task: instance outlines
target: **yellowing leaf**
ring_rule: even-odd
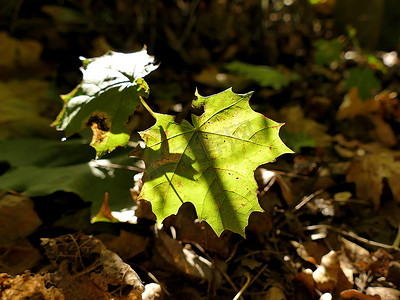
[[[193,202],[199,219],[207,221],[219,236],[225,229],[244,235],[249,216],[254,211],[262,211],[256,195],[257,186],[254,176],[254,171],[259,165],[273,161],[279,155],[293,152],[280,141],[278,133],[282,124],[277,123],[252,110],[248,103],[251,93],[238,96],[229,89],[221,93],[206,98],[197,94],[197,100],[192,101],[195,107],[204,106],[204,114],[200,116],[192,115],[192,124],[185,120],[180,124],[176,124],[174,116],[156,114],[157,121],[153,127],[140,133],[147,146],[146,149],[137,148],[132,154],[143,159],[146,165],[143,187],[139,199],[149,200],[152,204],[152,209],[160,222],[171,214],[176,214],[180,206],[186,202]]]

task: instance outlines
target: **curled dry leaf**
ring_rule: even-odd
[[[338,256],[336,252],[332,250],[327,254],[323,256],[321,260],[321,264],[313,273],[313,278],[315,282],[318,289],[322,292],[332,292],[333,290],[338,291],[351,288],[352,284],[348,280],[340,267],[340,264]]]
[[[320,291],[325,292],[332,291],[336,286],[338,281],[338,277],[340,268],[338,257],[335,251],[330,251],[329,253],[323,256],[321,260],[321,264],[313,273],[313,278],[315,282],[317,287]]]
[[[159,284],[155,283],[150,283],[145,285],[145,290],[143,294],[142,295],[142,300],[160,300],[164,299],[164,292]]]

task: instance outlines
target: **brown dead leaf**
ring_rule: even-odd
[[[380,299],[389,300],[398,300],[400,297],[400,291],[396,289],[392,288],[382,287],[368,287],[366,291],[367,296],[368,295],[374,296],[379,296],[382,298]]]
[[[139,277],[136,273],[128,264],[124,263],[118,255],[111,251],[106,249],[100,240],[93,237],[78,233],[73,235],[66,235],[53,239],[42,239],[42,245],[44,248],[47,256],[57,269],[55,273],[51,274],[52,279],[63,292],[66,298],[79,300],[121,299],[125,299],[136,300],[141,299],[141,295],[144,291],[144,287]]]
[[[143,236],[129,232],[125,230],[121,230],[119,236],[111,235],[113,234],[103,233],[95,236],[100,239],[107,248],[108,249],[116,253],[123,259],[128,259],[133,257],[145,251],[149,240]]]
[[[297,254],[303,259],[312,263],[316,265],[321,263],[321,260],[323,256],[327,253],[328,253],[328,249],[321,244],[313,241],[305,241],[301,243],[295,242],[296,241],[291,241],[291,243],[296,249]]]
[[[373,131],[375,138],[379,141],[384,145],[388,147],[394,147],[397,143],[398,142],[397,137],[392,128],[389,124],[380,117],[372,117],[371,120],[372,120],[375,127]]]
[[[392,156],[384,154],[372,154],[354,159],[349,168],[346,180],[349,182],[354,182],[356,186],[357,197],[362,200],[367,200],[372,204],[375,210],[380,206],[380,199],[382,192],[383,184],[382,180],[385,178],[387,179],[394,198],[398,202],[400,202],[400,185],[397,183],[400,182],[400,162],[394,160]]]
[[[309,135],[311,139],[315,141],[316,146],[324,147],[329,146],[332,140],[332,137],[326,133],[328,128],[324,125],[319,123],[312,119],[305,116],[302,108],[298,105],[294,106],[282,108],[279,113],[279,118],[285,122],[285,130],[293,134],[298,133],[305,133]]]
[[[143,294],[142,295],[142,300],[160,300],[164,299],[164,292],[162,288],[159,284],[155,283],[150,283],[145,285],[145,290]]]
[[[222,282],[221,273],[216,270],[212,262],[196,254],[191,250],[185,248],[181,243],[167,235],[164,231],[158,231],[157,230],[153,256],[153,263],[157,266],[161,268],[180,275],[184,275],[194,279],[211,281],[218,287]],[[217,261],[224,265],[218,268],[226,269],[226,265],[221,261]]]
[[[264,300],[285,300],[287,299],[282,287],[275,285],[268,289],[267,293],[263,299]]]
[[[52,283],[49,277],[48,273],[44,275],[35,274],[27,273],[13,277],[7,274],[0,274],[0,300],[19,299],[30,299],[53,300],[62,300],[66,299],[62,291],[55,287]]]
[[[42,257],[41,256],[39,250],[34,247],[26,238],[22,238],[15,241],[5,244],[0,244],[0,272],[5,272],[11,275],[15,275],[19,274],[36,266],[39,262]]]
[[[342,119],[348,118],[352,119],[356,116],[361,115],[369,115],[375,112],[379,112],[380,108],[380,104],[379,101],[371,98],[364,101],[361,100],[358,95],[358,88],[351,88],[345,96],[342,103],[339,108],[337,114],[337,119],[341,120]]]
[[[343,251],[349,260],[357,270],[357,271],[362,272],[366,272],[369,268],[372,262],[371,256],[368,250],[344,238],[341,238],[342,246]]]
[[[176,232],[176,238],[184,243],[196,243],[208,251],[218,254],[223,257],[227,257],[229,254],[228,246],[223,238],[218,237],[209,224],[203,221],[198,223],[195,210],[191,203],[184,203],[179,209],[178,213],[165,219],[163,222],[165,229],[169,228],[173,226]]]
[[[374,296],[364,294],[356,290],[352,289],[348,290],[346,290],[341,292],[340,295],[342,298],[347,299],[367,300],[379,300],[382,298],[378,295],[374,295]]]
[[[313,273],[313,278],[315,282],[318,289],[322,292],[328,292],[333,290],[337,285],[340,268],[339,261],[336,252],[332,251],[327,254],[323,256],[321,260],[321,264]]]
[[[307,289],[310,294],[310,295],[314,295],[315,283],[314,279],[313,278],[313,273],[311,269],[307,269],[297,274],[296,274],[293,279],[294,280],[298,281],[304,285]]]
[[[339,292],[346,289],[352,288],[352,284],[348,280],[340,267],[340,263],[336,252],[332,250],[327,254],[322,257],[320,266],[313,272],[313,278],[315,282],[318,289],[322,292],[331,292],[334,290]]]
[[[16,195],[8,194],[0,199],[0,243],[4,244],[17,239],[26,237],[31,234],[43,223],[35,211],[33,201],[28,197]]]

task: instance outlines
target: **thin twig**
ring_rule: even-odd
[[[399,224],[397,232],[396,237],[393,243],[393,247],[398,248],[400,247],[400,221]]]
[[[242,288],[235,296],[233,299],[234,300],[239,300],[237,299],[241,298],[242,293],[245,291],[250,284],[251,278],[249,273],[247,272],[246,271],[245,275],[247,279],[246,283],[245,284]]]
[[[224,271],[216,264],[214,264],[215,268],[218,270],[231,286],[235,291],[235,292],[239,292],[239,289],[238,288],[232,281],[225,271]]]
[[[293,210],[296,211],[298,210],[310,201],[315,197],[322,193],[323,192],[322,188],[321,190],[319,190],[312,194],[308,196],[303,198],[303,199],[300,203],[295,206]]]
[[[83,263],[82,257],[81,255],[80,248],[76,240],[72,234],[68,234],[68,237],[69,235],[75,245],[77,249],[77,253],[81,264],[83,270],[85,267],[85,265]]]
[[[268,266],[268,264],[266,264],[256,275],[251,281],[248,286],[249,286],[255,282],[256,279],[257,281],[257,279],[265,270]]]
[[[355,234],[351,232],[347,232],[329,225],[321,224],[319,225],[313,225],[305,227],[306,231],[307,230],[326,229],[334,231],[341,234],[355,239],[356,240],[371,246],[380,247],[380,248],[396,250],[396,251],[400,251],[400,248],[395,246],[385,244],[373,241],[360,237]]]

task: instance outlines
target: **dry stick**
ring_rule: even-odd
[[[327,229],[334,231],[341,234],[355,239],[361,242],[372,246],[399,251],[400,251],[400,248],[395,246],[385,244],[373,241],[360,237],[355,234],[351,232],[347,232],[329,225],[322,224],[320,225],[313,225],[305,227],[306,230]]]
[[[250,284],[251,278],[249,273],[247,272],[246,271],[245,275],[247,279],[246,283],[245,284],[242,288],[236,295],[233,299],[234,300],[238,300],[241,296],[242,294],[247,288]]]
[[[265,270],[268,266],[268,264],[266,264],[256,275],[251,281],[248,286],[249,286],[255,282],[256,279],[257,281],[257,279]]]
[[[170,294],[163,283],[162,283],[149,271],[145,268],[140,265],[136,264],[133,265],[136,266],[143,270],[145,272],[146,272],[150,279],[152,279],[155,283],[159,284],[162,289],[169,297],[170,295]]]
[[[214,265],[216,269],[220,272],[227,281],[235,291],[235,292],[239,292],[239,291],[238,287],[234,284],[226,272],[222,270],[219,266],[215,264],[216,265]]]
[[[80,248],[76,240],[72,234],[68,234],[69,237],[71,238],[77,249],[77,253],[81,264],[83,269],[85,269],[85,265],[83,263],[82,257],[81,255]]]
[[[296,211],[298,210],[310,201],[315,197],[322,193],[323,191],[323,189],[321,189],[312,194],[308,196],[303,198],[303,199],[300,203],[295,206],[294,211]]]
[[[393,247],[398,248],[400,247],[400,221],[399,224],[395,240],[393,243]]]

